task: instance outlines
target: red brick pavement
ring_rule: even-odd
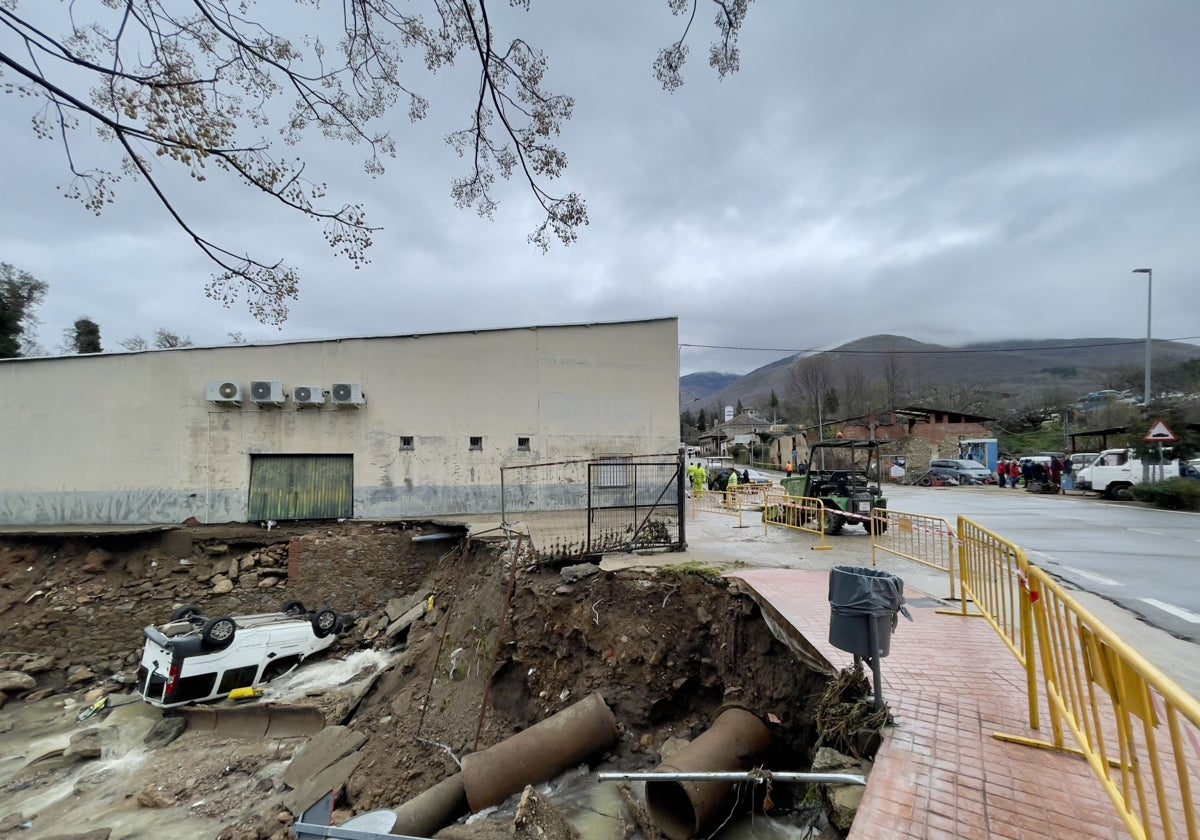
[[[881,661],[884,695],[896,719],[878,755],[849,840],[884,838],[1002,838],[1006,840],[1122,838],[1130,837],[1110,800],[1084,759],[1001,741],[992,736],[996,732],[1047,740],[1049,735],[1044,701],[1041,718],[1044,732],[1028,729],[1025,675],[1011,653],[985,619],[938,614],[939,605],[908,589],[913,623],[901,619],[891,641],[890,655]],[[756,569],[729,573],[747,582],[838,669],[851,665],[853,657],[829,644],[828,571]]]

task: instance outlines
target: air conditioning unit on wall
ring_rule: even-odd
[[[326,401],[326,393],[322,386],[316,385],[310,385],[308,386],[295,386],[292,393],[293,397],[293,401],[298,409],[323,406]]]
[[[206,393],[206,399],[215,404],[225,406],[240,406],[242,402],[242,389],[240,384],[231,381],[208,382]]]
[[[340,407],[357,407],[365,404],[366,398],[360,383],[333,383],[331,390],[332,400],[334,404]]]
[[[282,406],[285,400],[282,382],[277,380],[266,380],[264,381],[252,381],[250,387],[251,400],[259,406]]]

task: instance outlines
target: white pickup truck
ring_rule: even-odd
[[[1154,462],[1147,465],[1137,458],[1132,449],[1108,449],[1100,453],[1093,463],[1076,472],[1075,483],[1078,488],[1095,492],[1105,497],[1118,500],[1128,500],[1132,498],[1131,487],[1142,482],[1144,473],[1148,470],[1150,481],[1180,476],[1180,465],[1178,460],[1165,461],[1160,465]]]

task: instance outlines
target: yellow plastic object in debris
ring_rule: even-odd
[[[434,608],[435,602],[435,595],[430,595],[427,600],[426,604],[426,608],[427,612],[431,612]]]
[[[258,688],[248,687],[233,689],[228,696],[229,701],[239,701],[255,699],[263,696],[263,690]]]
[[[107,708],[109,698],[106,696],[101,698],[80,712],[77,716],[77,721],[84,721],[101,712]]]

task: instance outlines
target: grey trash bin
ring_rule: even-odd
[[[871,568],[836,566],[831,571],[829,581],[829,599],[831,607],[830,643],[839,649],[867,659],[887,656],[890,651],[890,639],[900,612],[904,611],[903,581],[897,576]],[[876,643],[872,649],[872,624]]]

